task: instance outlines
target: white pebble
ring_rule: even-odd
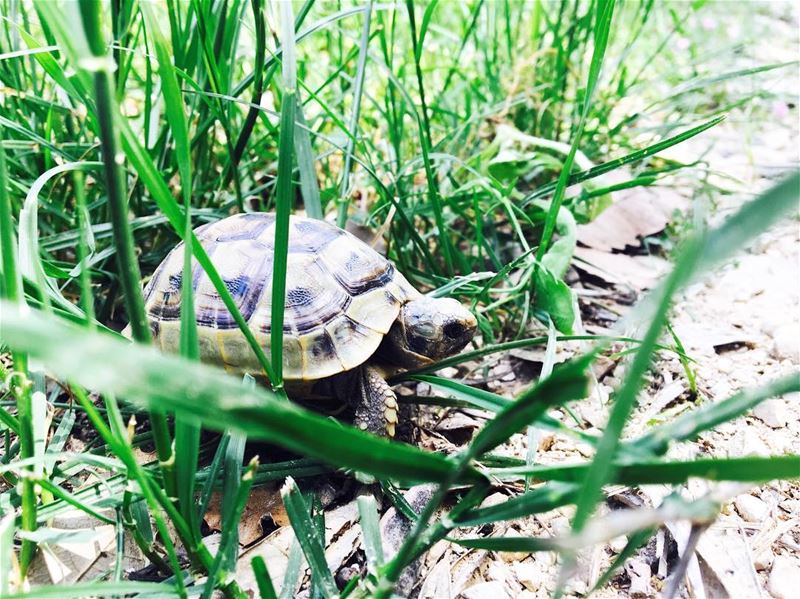
[[[792,599],[798,597],[798,581],[800,581],[800,565],[796,559],[783,555],[775,557],[770,573],[768,584],[768,589],[771,595],[776,599]]]
[[[523,561],[514,563],[513,570],[518,580],[524,587],[530,591],[535,591],[539,589],[544,581],[545,576],[538,564],[534,562],[526,561]]]
[[[778,399],[770,399],[761,403],[753,409],[753,414],[771,428],[781,428],[785,427],[788,419],[787,409],[784,400]]]
[[[763,522],[769,515],[769,506],[759,498],[749,494],[744,494],[735,499],[734,504],[740,516],[747,522]]]
[[[497,581],[489,581],[474,585],[462,591],[459,595],[465,599],[502,599],[510,597],[503,584]]]
[[[778,359],[786,359],[791,360],[794,364],[800,363],[800,325],[793,323],[777,329],[774,334],[771,352],[774,357]]]

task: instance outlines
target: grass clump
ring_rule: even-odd
[[[640,101],[652,62],[670,59],[668,41],[698,7],[612,2],[487,2],[333,6],[308,2],[147,3],[82,1],[78,3],[22,2],[16,17],[2,17],[0,77],[7,89],[0,111],[0,230],[2,234],[2,342],[11,353],[0,416],[3,433],[0,593],[19,593],[38,544],[46,543],[51,518],[75,508],[131,537],[158,572],[159,583],[124,581],[120,565],[92,583],[31,591],[69,596],[156,593],[244,596],[236,578],[238,523],[253,485],[285,480],[282,496],[299,543],[280,596],[294,593],[304,554],[318,595],[390,596],[405,566],[452,531],[575,505],[572,533],[562,538],[461,538],[463,546],[512,551],[559,550],[568,566],[581,546],[629,533],[628,555],[666,518],[711,522],[725,498],[714,493],[695,501],[671,500],[611,535],[591,522],[608,484],[681,484],[692,476],[749,483],[798,476],[798,456],[680,461],[665,457],[670,446],[736,417],[768,397],[800,390],[796,375],[694,410],[633,440],[622,436],[653,355],[664,348],[662,337],[676,292],[735,252],[792,208],[797,199],[797,174],[780,183],[714,230],[695,232],[683,245],[672,272],[634,314],[645,330],[641,338],[621,338],[634,355],[602,436],[596,437],[553,420],[547,410],[586,398],[591,365],[613,339],[580,334],[576,298],[564,278],[577,243],[575,226],[599,215],[618,190],[655,185],[685,166],[657,155],[719,124],[725,110],[696,101],[706,86],[785,67],[781,64],[685,77],[673,93],[631,113],[619,107]],[[458,455],[446,456],[377,438],[287,402],[282,388],[280,326],[274,326],[270,356],[257,344],[208,255],[191,233],[194,226],[249,209],[277,212],[272,322],[283,322],[289,215],[293,212],[374,226],[385,233],[388,255],[418,288],[468,302],[479,317],[481,341],[473,350],[396,380],[425,381],[462,403],[493,412],[493,418]],[[181,356],[163,356],[150,347],[140,285],[180,238],[186,242],[184,283],[193,259],[206,271],[262,364],[270,388],[238,380],[199,362],[191,284],[183,285]],[[295,480],[336,470],[370,477],[396,499],[396,486],[434,482],[436,489],[420,514],[408,513],[413,525],[398,552],[391,556],[382,548],[374,499],[358,499],[368,565],[362,577],[340,590],[326,563],[317,502],[303,494]],[[591,341],[592,349],[532,384],[513,399],[432,374],[443,368],[516,348],[571,340]],[[594,447],[594,458],[582,464],[555,467],[495,456],[492,450],[529,426],[564,429]],[[215,555],[203,544],[201,524],[215,488],[224,489],[221,544]],[[244,462],[246,440],[262,440],[297,453],[300,458]],[[79,412],[92,427],[97,441],[83,454],[63,451]],[[525,490],[500,506],[478,507],[498,481],[525,479]],[[277,596],[267,561],[255,559],[251,565],[262,597]],[[135,450],[154,442],[157,460],[140,465]],[[130,419],[144,409],[151,427],[138,435]],[[135,345],[113,332],[129,320]],[[102,474],[103,484],[81,486],[87,473]],[[651,34],[667,18],[672,25],[655,43]],[[203,440],[202,430],[220,433],[212,444]]]

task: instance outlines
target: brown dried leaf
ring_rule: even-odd
[[[259,486],[252,490],[238,527],[240,544],[247,545],[259,539],[264,533],[261,523],[262,517],[269,515],[278,527],[289,525],[288,517],[280,497],[280,491],[269,486]],[[205,518],[206,522],[211,529],[220,530],[222,522],[221,510],[222,504],[222,493],[216,490],[212,495]]]
[[[572,264],[576,269],[602,279],[610,284],[628,285],[638,290],[651,289],[657,282],[670,268],[669,262],[655,256],[632,256],[624,254],[614,254],[591,248],[576,248],[575,255],[578,259]]]
[[[615,193],[616,201],[593,221],[578,227],[577,239],[583,245],[608,252],[614,250],[624,250],[626,246],[639,247],[641,238],[661,232],[671,220],[673,214],[686,206],[687,200],[680,194],[668,188],[638,188]]]

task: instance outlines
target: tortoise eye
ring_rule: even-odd
[[[443,327],[443,331],[446,336],[453,339],[456,339],[462,336],[464,332],[464,328],[458,322],[452,322],[447,324]]]

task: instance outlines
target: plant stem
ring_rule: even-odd
[[[97,61],[94,66],[93,80],[104,170],[108,196],[108,204],[113,230],[118,269],[133,338],[139,343],[149,343],[151,339],[140,283],[141,279],[128,212],[125,175],[121,165],[124,154],[120,153],[118,136],[114,125],[113,92],[109,70],[108,57],[100,26],[101,6],[99,0],[81,0],[80,7],[85,32],[92,52]],[[157,453],[164,475],[165,486],[170,497],[176,497],[176,489],[171,439],[166,416],[155,410],[150,410],[150,418]]]
[[[23,302],[22,286],[16,262],[16,249],[10,202],[8,191],[5,151],[0,143],[0,248],[2,252],[3,279],[2,295],[15,302]],[[32,458],[34,454],[31,390],[31,382],[28,377],[27,356],[24,352],[12,352],[14,369],[8,381],[16,402],[21,459]],[[23,477],[21,483],[22,487],[21,526],[24,531],[35,531],[37,527],[35,481],[28,477]],[[19,556],[20,576],[24,579],[37,546],[30,540],[23,540]],[[29,466],[28,471],[34,469]]]

